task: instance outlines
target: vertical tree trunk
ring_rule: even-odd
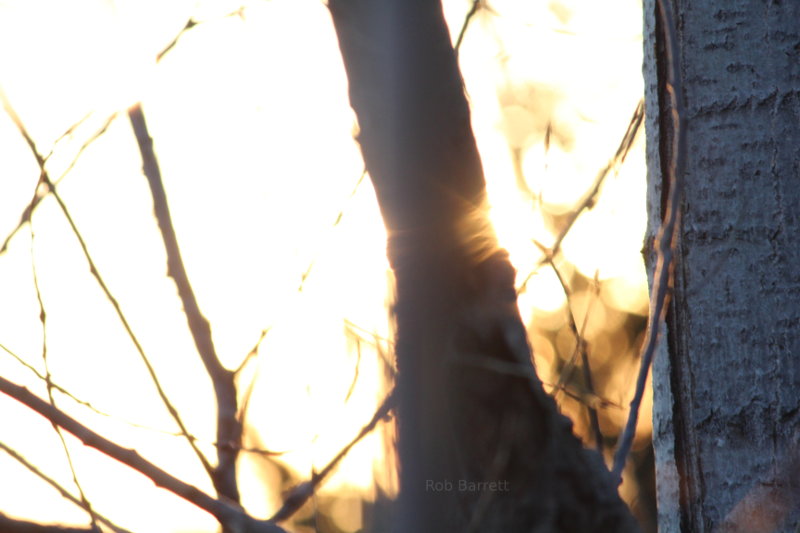
[[[472,132],[462,80],[439,3],[429,0],[329,0],[329,4],[350,85],[350,99],[360,124],[359,140],[389,235],[388,252],[397,281],[398,441],[401,492],[398,532],[530,531],[551,532],[633,531],[637,528],[596,452],[585,451],[536,378],[523,326],[517,312],[513,269],[505,252],[499,248],[486,216],[484,177]]]
[[[800,524],[800,269],[800,40],[800,2],[735,0],[726,2],[674,0],[674,14],[678,23],[679,70],[684,90],[687,145],[684,196],[673,302],[668,315],[666,342],[654,365],[654,439],[657,461],[659,524],[663,531],[705,532],[716,531],[796,531]],[[667,185],[660,180],[668,161],[672,133],[666,92],[662,26],[657,16],[657,0],[645,0],[645,65],[648,153],[650,236],[654,235],[661,217]]]

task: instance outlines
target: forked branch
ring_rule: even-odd
[[[256,520],[245,513],[243,509],[234,503],[214,498],[197,488],[173,476],[144,458],[135,450],[125,448],[103,437],[27,390],[27,389],[0,376],[0,391],[15,399],[81,440],[85,445],[96,449],[146,476],[158,486],[167,490],[211,514],[229,531],[239,533],[285,533],[283,529],[272,522]]]

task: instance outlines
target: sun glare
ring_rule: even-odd
[[[0,3],[0,88],[44,157],[52,152],[46,166],[105,280],[153,364],[164,387],[205,453],[213,458],[215,407],[212,389],[189,334],[173,282],[166,277],[166,259],[135,140],[126,116],[127,107],[141,101],[159,160],[184,261],[222,362],[231,370],[245,363],[237,381],[248,402],[246,446],[280,452],[276,457],[244,453],[239,470],[244,504],[253,515],[266,518],[281,504],[281,491],[319,471],[370,419],[386,393],[391,370],[390,275],[380,214],[353,135],[355,123],[335,35],[323,3],[308,1],[201,2],[12,0]],[[473,124],[486,173],[493,225],[518,271],[520,310],[525,320],[551,332],[566,326],[565,309],[601,322],[603,314],[586,302],[599,298],[618,312],[646,314],[647,294],[639,250],[644,229],[644,164],[641,139],[618,174],[608,176],[595,207],[581,216],[561,244],[560,268],[602,284],[569,299],[542,251],[555,244],[562,222],[613,154],[641,93],[638,3],[620,0],[630,36],[597,31],[621,10],[597,7],[587,16],[587,2],[521,3],[498,0],[477,14],[464,39],[460,61],[473,111]],[[138,353],[94,279],[75,235],[53,196],[46,196],[0,257],[0,345],[110,417],[55,394],[58,406],[107,437],[129,447],[205,491],[213,492],[210,482],[164,408]],[[213,531],[216,525],[206,514],[155,487],[149,480],[67,437],[81,484],[96,508],[135,532]],[[375,498],[375,486],[392,495],[395,488],[381,428],[354,447],[321,492],[342,495],[329,512],[343,532],[362,528],[361,501]],[[7,455],[0,452],[0,512],[41,522],[86,524],[85,514]],[[77,493],[58,438],[49,423],[8,398],[0,398],[1,443],[11,446],[73,493]],[[0,115],[0,238],[10,234],[33,195],[39,175],[37,163],[8,114]],[[46,398],[47,387],[7,351],[0,350],[0,373]],[[553,361],[560,341],[556,336],[531,339],[542,365]],[[460,28],[471,1],[445,1],[451,33]],[[35,285],[46,310],[46,364],[43,355],[43,329]],[[158,54],[178,35],[178,40],[158,61]]]

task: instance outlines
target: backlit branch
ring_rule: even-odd
[[[17,400],[76,437],[85,444],[143,474],[160,487],[167,490],[211,514],[225,527],[236,533],[285,533],[284,530],[271,521],[260,521],[249,516],[237,505],[226,500],[217,500],[195,487],[173,476],[144,458],[133,449],[127,449],[101,436],[24,388],[0,376],[0,391]]]
[[[184,33],[207,21],[198,20],[193,18],[189,18],[183,28],[175,35],[175,36],[156,56],[156,62],[161,61],[165,55],[171,51],[175,47]],[[241,6],[236,10],[226,14],[222,18],[237,16],[243,19],[245,6]]]
[[[460,51],[460,47],[462,43],[467,29],[470,23],[472,18],[476,15],[482,4],[482,0],[473,0],[470,8],[465,17],[458,35],[454,48],[456,55]]]
[[[359,433],[329,461],[321,471],[314,473],[311,479],[294,487],[280,509],[271,517],[270,521],[282,521],[292,516],[313,495],[316,488],[349,452],[351,448],[374,429],[380,421],[387,417],[396,404],[395,392],[393,388],[378,408],[369,423],[363,427]]]
[[[552,256],[548,256],[550,265],[563,289],[566,298],[568,323],[576,342],[572,356],[558,378],[558,382],[553,392],[554,396],[561,390],[566,390],[566,384],[570,379],[578,357],[581,358],[585,387],[591,397],[596,396],[592,379],[590,363],[587,350],[587,343],[584,336],[584,332],[589,319],[591,307],[587,306],[580,331],[578,330],[571,303],[572,292],[554,262]],[[585,403],[595,439],[596,448],[602,453],[603,436],[600,427],[597,410],[594,404],[589,402],[581,402]]]
[[[31,221],[32,214],[41,202],[52,191],[48,188],[37,185],[33,197],[29,203],[24,209],[16,226],[6,237],[0,247],[0,255],[6,252],[11,239],[18,233],[20,229]],[[105,133],[118,114],[113,113],[104,121],[100,128],[93,133],[80,147],[67,167],[53,183],[57,185],[62,180],[70,173],[86,149],[97,139]],[[85,117],[71,126],[56,142],[49,155],[41,159],[44,165],[53,153],[58,142],[67,136],[71,135],[78,126],[86,120]],[[4,94],[0,90],[0,98],[2,98],[5,104],[7,100]],[[6,105],[6,111],[10,107]]]
[[[175,282],[191,334],[198,352],[213,385],[217,407],[217,442],[230,445],[217,447],[218,464],[211,473],[214,485],[219,494],[238,503],[239,495],[236,477],[236,461],[242,437],[242,426],[237,417],[237,395],[233,373],[225,368],[220,361],[213,342],[209,323],[201,311],[187,274],[180,252],[158,163],[141,105],[137,104],[128,110],[128,115],[137,140],[143,164],[143,170],[151,192],[155,214],[167,257],[167,273]]]
[[[674,269],[673,259],[679,225],[686,148],[685,127],[685,115],[680,77],[678,75],[678,52],[676,32],[671,3],[667,0],[657,0],[657,6],[663,30],[667,68],[666,89],[670,99],[672,126],[672,145],[671,158],[666,175],[662,178],[668,194],[662,223],[654,243],[656,263],[652,284],[650,310],[645,337],[641,350],[640,368],[633,399],[630,405],[630,413],[615,456],[612,472],[619,480],[634,438],[641,403],[647,378],[657,344],[659,328],[665,317],[669,301]]]
[[[31,263],[34,288],[39,309],[39,316],[42,332],[42,360],[45,371],[45,379],[48,397],[51,405],[57,407],[53,393],[54,389],[48,361],[47,340],[47,315],[38,280],[38,274],[35,262],[34,250],[35,234],[31,230]],[[51,424],[61,443],[72,478],[80,496],[80,506],[88,513],[93,528],[97,528],[98,518],[81,484],[76,471],[70,450],[60,427],[54,423]]]
[[[184,437],[183,433],[163,429],[127,420],[109,413],[98,408],[91,403],[78,397],[56,382],[50,379],[49,384],[53,389],[71,400],[77,404],[93,412],[98,415],[111,419],[131,427],[161,434],[173,437]],[[47,383],[47,377],[6,346],[0,343],[0,350],[4,351],[36,376],[41,381]],[[279,456],[287,452],[253,447],[239,446],[239,452],[264,456]],[[188,436],[196,442],[216,447],[224,446],[221,443],[205,441],[198,439],[192,435]],[[224,445],[230,447],[230,443]]]
[[[14,449],[1,442],[0,443],[0,449],[1,449],[35,475],[56,489],[63,497],[77,506],[84,508],[83,502],[74,496],[56,481],[45,474],[34,465],[28,461]],[[131,533],[128,531],[118,526],[96,511],[92,512],[97,521],[104,524],[110,528],[116,533]],[[7,531],[1,527],[0,527],[0,531]]]
[[[613,171],[617,171],[624,162],[635,140],[644,117],[644,101],[640,100],[632,116],[627,129],[614,156],[604,168],[597,175],[591,187],[570,213],[563,227],[556,238],[552,246],[546,252],[544,256],[526,277],[518,289],[518,294],[525,292],[528,283],[536,271],[557,254],[563,241],[583,211],[590,209],[594,206],[602,184],[608,175]]]
[[[200,451],[195,444],[177,411],[169,399],[158,378],[156,372],[121,308],[100,274],[83,238],[74,221],[67,207],[49,176],[46,166],[46,160],[38,151],[35,143],[4,93],[0,90],[0,96],[6,111],[27,143],[38,164],[40,172],[40,177],[37,192],[40,187],[45,187],[46,191],[52,194],[65,217],[73,233],[77,239],[84,256],[90,268],[90,272],[113,307],[119,320],[135,347],[145,365],[160,398],[189,444],[207,471],[211,473],[212,469],[206,458]]]

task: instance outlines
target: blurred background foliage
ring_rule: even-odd
[[[10,0],[0,4],[0,87],[44,154],[53,152],[46,163],[103,273],[204,451],[213,452],[213,396],[186,329],[172,283],[164,277],[165,263],[138,154],[123,110],[140,100],[150,124],[185,262],[224,363],[239,372],[240,402],[247,404],[245,440],[239,468],[244,506],[257,517],[270,517],[294,486],[320,472],[371,418],[391,386],[394,374],[390,325],[391,275],[385,257],[385,233],[353,134],[357,131],[334,34],[323,2],[309,0],[148,2],[89,0],[71,2]],[[638,132],[622,164],[614,164],[593,195],[599,172],[614,158],[641,97],[641,4],[635,0],[443,1],[461,65],[487,179],[493,224],[518,271],[519,307],[528,328],[539,374],[588,446],[595,447],[598,428],[608,462],[627,414],[648,306],[646,278],[640,252],[645,223],[643,131]],[[64,386],[109,416],[62,398],[58,407],[203,489],[212,490],[155,398],[141,364],[91,277],[71,232],[50,196],[43,199],[29,224],[12,233],[36,188],[39,170],[13,122],[0,116],[0,237],[11,236],[0,260],[0,372],[44,396],[46,387],[10,354],[41,370],[44,339],[34,285],[34,271],[47,312],[48,371]],[[355,445],[287,526],[295,532],[388,532],[395,486],[392,424],[383,422]],[[201,512],[68,438],[84,489],[95,506],[133,531],[213,531],[215,523]],[[44,522],[86,524],[85,515],[9,457],[0,457],[2,513]],[[3,398],[1,438],[68,488],[72,477],[51,426]],[[649,392],[621,492],[647,531],[656,531]],[[152,513],[142,513],[124,504],[132,497]]]

